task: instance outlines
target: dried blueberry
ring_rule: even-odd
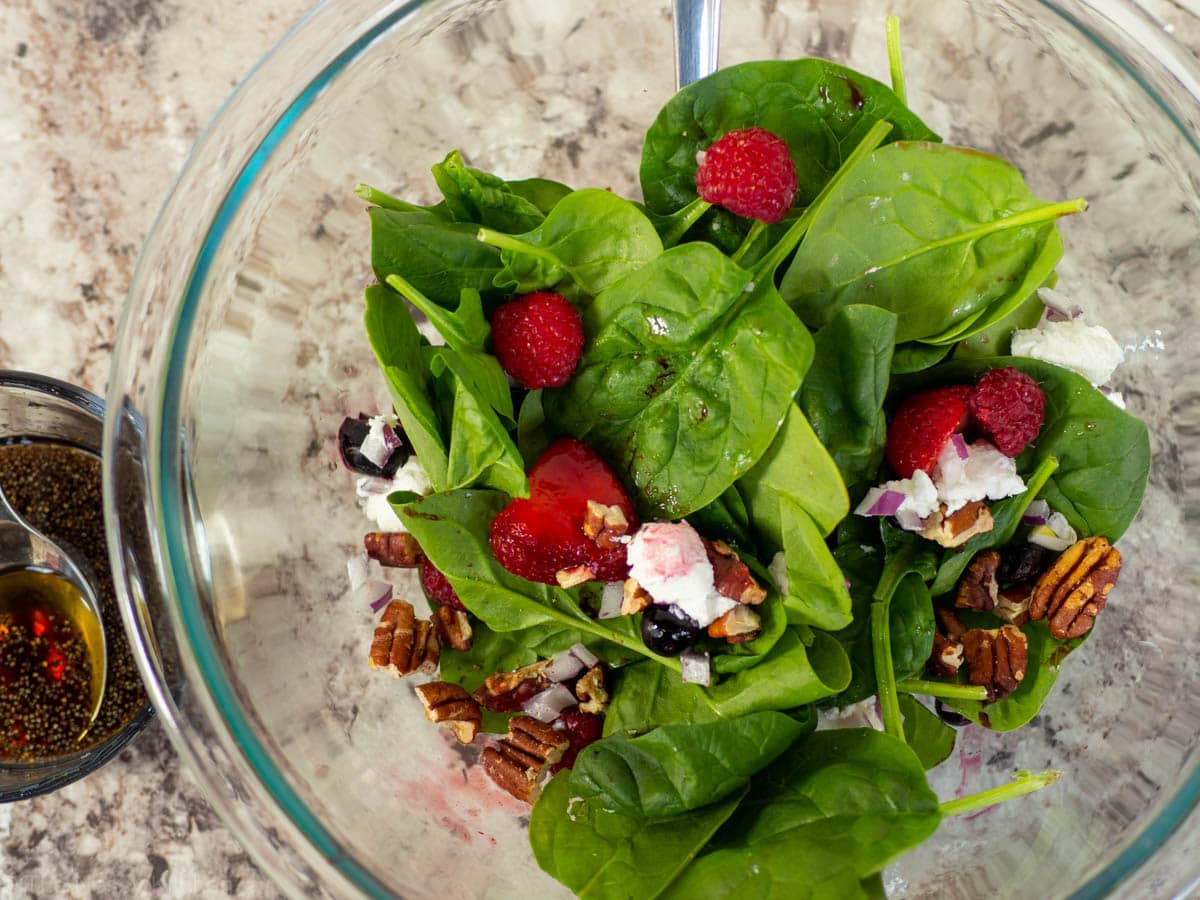
[[[641,626],[642,638],[648,649],[663,656],[677,656],[684,650],[694,645],[705,633],[705,629],[673,605],[652,604],[644,611]]]
[[[380,467],[362,454],[360,449],[370,430],[369,417],[361,413],[355,418],[345,418],[338,429],[338,448],[342,463],[349,470],[368,476],[391,478],[405,461],[409,455],[401,434],[401,446],[394,450],[384,465]]]
[[[1047,552],[1042,546],[1030,543],[1019,543],[1008,546],[1002,553],[1001,562],[995,574],[1000,587],[1004,588],[1034,580],[1043,573],[1048,566],[1046,558]]]
[[[956,728],[963,727],[971,724],[971,720],[945,705],[940,699],[935,699],[935,711],[939,718],[946,724]]]
[[[564,768],[572,768],[580,751],[589,745],[601,739],[602,735],[604,716],[582,712],[576,706],[563,710],[554,726],[564,731],[570,741],[570,745],[560,761],[550,769],[553,774]]]

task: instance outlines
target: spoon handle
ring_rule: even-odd
[[[717,67],[720,23],[720,0],[673,0],[676,53],[676,85],[680,88],[715,71]]]

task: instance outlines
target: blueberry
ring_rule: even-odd
[[[963,716],[956,711],[946,706],[940,699],[935,699],[935,711],[939,718],[946,724],[956,728],[963,727],[971,724],[971,720]]]
[[[641,626],[642,638],[647,648],[660,655],[674,657],[695,644],[706,633],[705,629],[673,605],[652,604],[644,611]]]
[[[361,413],[355,418],[345,418],[338,429],[338,448],[341,460],[346,468],[356,473],[370,476],[392,478],[407,458],[408,454],[404,445],[396,449],[381,468],[361,454],[360,449],[370,430],[369,417]]]

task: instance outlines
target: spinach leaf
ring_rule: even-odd
[[[506,182],[507,186],[513,193],[526,199],[544,214],[548,214],[557,203],[571,193],[572,189],[566,185],[546,178],[530,178]]]
[[[940,362],[948,356],[954,348],[953,346],[933,345],[916,342],[907,342],[897,345],[892,358],[891,369],[892,375],[901,375],[915,373],[929,368]]]
[[[1032,195],[1018,171],[1004,160],[978,151],[927,143],[895,143],[880,148],[838,183],[812,224],[782,281],[781,294],[811,327],[823,327],[839,307],[868,302],[898,314],[896,341],[952,342],[970,336],[974,322],[983,327],[989,309],[1015,308],[1047,278],[1062,251],[1054,219],[1086,207],[1082,200],[1048,205]]]
[[[569,773],[561,772],[547,785],[532,810],[529,826],[530,844],[540,867],[585,900],[628,900],[632,897],[655,897],[682,871],[735,809],[741,797],[739,793],[722,802],[678,817],[654,819],[603,810],[600,806],[573,796]]]
[[[777,504],[788,584],[784,599],[784,605],[789,623],[812,625],[829,631],[844,627],[850,622],[852,604],[845,577],[811,517],[790,498],[780,496]]]
[[[969,379],[988,369],[1012,366],[1036,379],[1046,397],[1045,421],[1038,437],[1017,459],[1018,472],[1030,473],[1048,458],[1056,458],[1059,465],[1039,495],[1055,509],[1063,513],[1081,536],[1102,535],[1114,542],[1124,533],[1140,508],[1151,463],[1149,440],[1145,423],[1114,405],[1107,397],[1078,374],[1049,363],[1022,357],[998,357],[951,362],[935,371],[939,380]]]
[[[802,386],[799,401],[821,443],[827,448],[847,486],[855,486],[873,478],[882,461],[886,434],[886,422],[883,409],[889,383],[896,329],[896,315],[874,306],[854,305],[841,308],[816,335],[813,363]]]
[[[491,521],[510,500],[504,493],[484,490],[458,490],[426,496],[417,502],[397,504],[397,512],[432,563],[446,576],[469,611],[495,631],[518,631],[537,626],[565,627],[620,646],[630,657],[644,656],[673,671],[675,679],[679,679],[680,661],[657,656],[645,648],[633,617],[626,616],[604,621],[592,620],[580,605],[580,589],[568,590],[531,582],[507,572],[494,558],[487,539]]]
[[[909,573],[899,583],[891,599],[889,610],[889,627],[893,670],[897,680],[913,677],[922,672],[931,654],[935,627],[933,606],[929,591],[920,576],[915,573]]]
[[[639,176],[648,209],[666,215],[690,203],[695,197],[696,156],[727,131],[755,126],[769,130],[787,142],[800,181],[796,204],[808,205],[875,121],[886,120],[894,124],[893,139],[934,140],[938,138],[885,85],[844,67],[819,59],[752,62],[727,67],[682,89],[667,102],[646,134]]]
[[[750,531],[749,514],[744,501],[735,483],[710,503],[688,515],[688,521],[696,530],[707,538],[723,540],[745,553],[756,553],[757,543]]]
[[[935,767],[948,758],[953,751],[956,740],[956,730],[944,722],[935,714],[910,695],[905,694],[898,697],[903,720],[905,740],[916,754],[927,771]]]
[[[870,610],[874,590],[882,573],[884,558],[882,548],[859,540],[848,540],[836,547],[833,554],[847,581],[852,601],[852,617],[850,623],[831,635],[841,644],[847,653],[851,669],[851,680],[845,690],[820,705],[844,707],[859,702],[876,693],[874,661],[870,635]]]
[[[371,257],[373,269],[379,281],[386,282],[389,275],[400,275],[439,305],[452,306],[458,302],[463,289],[473,289],[485,293],[493,290],[493,280],[501,268],[500,255],[495,249],[479,242],[476,237],[478,228],[472,224],[450,222],[429,211],[401,211],[373,206],[369,211],[371,222]]]
[[[748,642],[726,646],[723,651],[712,656],[711,666],[713,673],[728,674],[751,668],[762,662],[770,651],[784,634],[788,626],[787,615],[782,599],[777,592],[772,591],[766,600],[756,608],[762,623],[762,630],[759,636]]]
[[[862,896],[861,880],[870,878],[908,849],[928,838],[937,828],[942,817],[937,798],[927,784],[920,760],[903,742],[868,728],[820,731],[803,738],[755,778],[741,806],[717,834],[711,851],[701,856],[662,895],[668,898],[705,898],[764,897],[813,898]]]
[[[654,225],[661,238],[665,250],[675,246],[701,217],[711,208],[712,204],[697,197],[678,210],[667,215],[659,215],[642,207],[643,211]]]
[[[477,224],[507,232],[519,233],[533,229],[543,221],[545,215],[534,203],[515,191],[502,179],[492,174],[467,166],[458,150],[453,150],[439,163],[432,167],[433,176],[445,199],[446,207],[456,221]]]
[[[573,792],[603,809],[649,818],[671,816],[706,806],[746,787],[752,775],[770,763],[803,733],[803,726],[782,712],[760,712],[737,718],[701,724],[665,725],[634,739],[620,732],[587,747],[579,754],[570,780]]]
[[[411,443],[435,490],[445,490],[447,485],[448,448],[442,434],[437,413],[431,398],[430,348],[425,344],[402,297],[382,284],[366,288],[364,322],[369,341],[387,382],[395,409],[408,439]]]
[[[1010,695],[991,703],[946,698],[945,703],[976,723],[996,731],[1011,731],[1028,723],[1039,710],[1050,693],[1056,681],[1063,661],[1069,653],[1085,641],[1091,632],[1075,639],[1063,641],[1051,636],[1045,621],[1030,621],[1020,627],[1028,642],[1028,659],[1025,677]],[[968,627],[996,628],[1003,624],[993,616],[964,613],[960,616]]]
[[[586,293],[593,296],[657,257],[662,251],[662,243],[652,223],[634,204],[610,192],[597,189],[583,189],[571,193],[558,202],[540,225],[524,234],[512,236],[487,228],[478,231],[478,240],[499,249],[504,267],[495,277],[494,283],[499,289],[527,292],[554,287],[567,276]]]
[[[1046,309],[1036,289],[1019,306],[997,321],[983,328],[953,347],[955,360],[970,358],[1003,356],[1010,354],[1012,334],[1016,329],[1035,329]],[[942,345],[928,348],[945,350],[950,349]]]
[[[590,338],[572,381],[564,388],[545,391],[544,403],[548,419],[559,428],[596,448],[636,489],[643,513],[677,519],[712,502],[757,461],[768,447],[811,358],[812,338],[779,298],[769,280],[751,287],[750,275],[710,245],[691,243],[675,247],[601,294],[583,311],[584,331]]]
[[[517,444],[527,468],[531,468],[550,445],[552,440],[545,427],[545,416],[542,404],[542,389],[536,389],[526,394],[519,411],[517,425]]]
[[[435,357],[434,372],[441,363],[452,373],[455,382],[450,442],[445,480],[448,489],[463,488],[479,485],[494,488],[513,496],[528,496],[528,485],[523,460],[511,438],[493,409],[487,406],[464,377],[463,358],[457,354]]]

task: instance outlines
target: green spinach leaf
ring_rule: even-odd
[[[439,163],[432,167],[433,176],[445,199],[445,204],[455,221],[471,223],[512,233],[520,233],[533,229],[543,221],[544,213],[533,202],[513,190],[511,186],[498,176],[467,166],[458,150],[453,150]]]
[[[637,492],[636,501],[646,514],[678,519],[712,502],[754,465],[771,443],[812,356],[812,338],[782,302],[770,282],[750,285],[750,275],[710,245],[692,243],[673,248],[596,297],[582,315],[588,342],[573,380],[564,388],[545,391],[544,403],[548,419],[560,429],[588,443],[609,459]]]
[[[735,809],[741,797],[739,793],[722,802],[678,817],[655,819],[609,811],[573,795],[569,772],[560,772],[545,788],[531,812],[529,831],[533,853],[540,867],[585,900],[629,900],[634,897],[655,897],[682,871]]]
[[[760,712],[737,718],[699,724],[664,725],[638,738],[616,733],[584,749],[578,756],[570,781],[573,792],[603,809],[649,818],[671,816],[706,806],[746,787],[751,776],[778,757],[803,733],[803,725],[780,712]]]
[[[712,671],[719,674],[728,674],[752,668],[762,662],[770,651],[784,634],[788,626],[787,615],[782,599],[777,592],[772,591],[766,600],[756,608],[762,622],[762,630],[759,636],[750,641],[739,644],[727,645],[723,651],[712,656],[711,663]]]
[[[537,177],[507,182],[508,188],[514,193],[528,200],[544,214],[548,214],[558,202],[565,198],[572,190],[569,186],[553,180]]]
[[[916,754],[927,771],[935,767],[947,759],[953,751],[956,740],[956,730],[944,722],[935,714],[910,695],[904,694],[899,697],[900,708],[903,718],[905,740]]]
[[[780,292],[811,327],[823,327],[840,307],[867,302],[898,314],[896,341],[955,342],[988,323],[987,311],[1015,308],[1047,278],[1062,251],[1054,219],[1086,207],[1082,200],[1048,205],[1032,195],[1018,171],[1004,160],[978,151],[927,143],[895,143],[880,148],[839,183],[817,215],[783,279]]]
[[[954,346],[934,345],[917,342],[908,342],[897,345],[892,358],[891,371],[893,375],[901,375],[919,372],[929,368],[944,360],[954,350]]]
[[[517,444],[528,469],[532,467],[553,441],[546,428],[545,416],[542,404],[542,389],[536,389],[526,394],[519,411],[517,425]]]
[[[915,573],[909,573],[898,585],[891,599],[889,610],[889,625],[893,671],[897,680],[914,677],[923,671],[932,651],[935,622],[932,602],[929,591],[921,577]]]

